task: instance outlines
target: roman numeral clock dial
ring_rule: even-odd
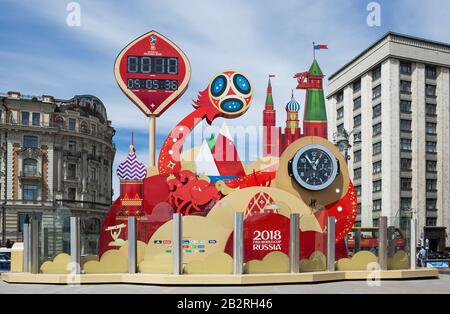
[[[336,157],[326,147],[316,144],[308,145],[299,150],[295,155],[293,159],[289,161],[288,167],[289,175],[302,187],[311,191],[320,191],[325,189],[333,183],[339,173],[339,163]]]

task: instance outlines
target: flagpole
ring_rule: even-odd
[[[315,60],[316,59],[315,52],[315,42],[313,42],[313,59]]]

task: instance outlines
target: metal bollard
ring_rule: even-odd
[[[243,213],[238,211],[235,215],[234,223],[233,244],[233,273],[236,275],[243,275],[243,256],[244,252],[243,247]]]
[[[327,271],[331,272],[335,271],[335,246],[336,236],[335,232],[336,218],[334,217],[328,217],[327,230]]]
[[[128,217],[128,272],[131,274],[135,274],[137,271],[137,244],[136,223],[136,218],[135,216],[132,216]]]
[[[290,214],[290,249],[289,253],[290,259],[290,273],[299,273],[300,269],[299,270],[300,260],[300,230],[299,226],[300,222],[300,214]]]
[[[379,257],[379,261],[380,269],[383,270],[387,270],[387,254],[388,256],[387,247],[387,241],[388,243],[387,234],[387,225],[388,221],[387,217],[383,216],[381,216],[379,222],[379,251],[378,249]]]
[[[81,243],[80,238],[81,240],[80,233],[81,233],[80,228],[80,217],[70,217],[70,246],[71,266],[70,268],[71,274],[81,274]]]
[[[33,274],[38,274],[39,272],[39,264],[40,260],[39,251],[39,221],[37,220],[32,219],[31,221],[30,228],[30,266],[29,271]]]
[[[183,256],[182,245],[183,230],[182,225],[182,214],[173,214],[173,237],[172,241],[173,251],[173,275],[180,275],[183,273],[182,264],[182,259],[183,261],[182,254]]]

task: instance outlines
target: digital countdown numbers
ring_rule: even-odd
[[[152,31],[134,40],[121,51],[115,62],[115,74],[116,80],[120,88],[127,96],[131,100],[148,116],[158,117],[166,110],[184,93],[187,88],[191,71],[190,64],[186,56],[177,46],[164,36],[154,31]]]

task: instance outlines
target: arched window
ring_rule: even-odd
[[[37,173],[37,160],[29,158],[23,160],[23,173],[26,175],[36,175]]]
[[[64,125],[64,118],[60,116],[57,116],[55,120],[56,128],[61,129],[63,129]]]

